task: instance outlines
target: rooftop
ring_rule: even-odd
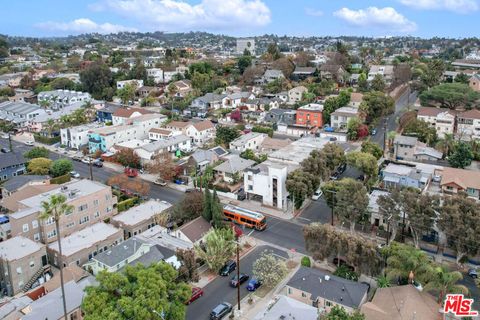
[[[304,267],[302,266],[290,280],[286,285],[311,294],[314,301],[319,297],[321,297],[333,302],[353,308],[359,308],[363,300],[367,293],[368,288],[366,284],[356,282],[335,276],[317,269]]]
[[[237,155],[231,155],[226,161],[217,166],[213,168],[215,171],[227,173],[234,173],[245,170],[245,169],[250,167],[254,165],[255,161],[247,159],[244,159]]]
[[[12,152],[8,152],[6,153],[1,153],[0,156],[0,168],[6,168],[15,165],[24,164],[27,162],[26,160],[21,153]]]
[[[205,121],[195,122],[194,121],[193,125],[197,131],[202,131],[214,128],[214,127],[213,123],[209,120],[203,120]]]
[[[446,108],[425,107],[424,107],[421,107],[418,111],[417,116],[421,116],[434,117],[441,113],[445,112],[449,112],[450,110]]]
[[[318,309],[312,306],[283,295],[279,295],[279,296],[275,303],[264,311],[256,315],[253,319],[256,320],[312,320],[318,320]]]
[[[268,135],[264,133],[254,132],[249,132],[249,133],[239,136],[239,137],[232,141],[230,143],[231,146],[241,147],[246,145],[249,141],[258,137],[262,137],[266,138]]]
[[[0,103],[0,111],[2,111],[20,114],[28,114],[35,111],[42,109],[41,107],[35,104],[32,104],[20,101],[15,102],[5,101],[7,102]]]
[[[417,137],[413,137],[400,135],[396,135],[394,139],[394,144],[400,144],[404,145],[415,146],[417,143],[418,139]]]
[[[305,137],[293,142],[285,147],[273,152],[269,155],[269,159],[279,161],[285,162],[289,162],[294,164],[298,164],[305,159],[309,157],[310,153],[314,150],[322,149],[327,143],[331,143],[330,138],[310,137]]]
[[[90,248],[95,246],[99,242],[103,241],[116,234],[123,238],[123,232],[112,225],[100,222],[85,228],[68,236],[63,238],[61,242],[62,246],[62,252],[64,256],[70,256],[82,250]],[[49,248],[53,250],[58,251],[58,242],[56,241],[48,245]]]
[[[100,253],[96,256],[93,259],[107,266],[111,267],[115,266],[121,262],[124,261],[132,256],[140,249],[142,245],[147,244],[147,242],[139,238],[133,237],[117,245],[110,248],[106,251]]]
[[[11,211],[16,211],[26,207],[20,203],[20,201],[34,196],[42,193],[50,191],[59,187],[60,185],[50,184],[48,185],[32,185],[26,186],[20,190],[11,194],[11,195],[1,200],[1,206]],[[10,216],[14,216],[18,213],[14,213]]]
[[[148,152],[155,152],[183,142],[191,140],[189,139],[191,138],[182,134],[181,134],[179,135],[174,136],[164,139],[163,139],[149,143],[141,147],[143,149]]]
[[[357,115],[359,112],[358,108],[346,106],[337,109],[331,114],[334,115]]]
[[[454,183],[461,187],[461,188],[465,190],[468,188],[480,189],[480,172],[455,168],[445,167],[442,173],[441,185],[449,184]]]
[[[44,249],[44,245],[21,236],[16,236],[0,243],[0,254],[1,258],[10,261],[14,261],[33,254],[40,250]]]
[[[459,118],[468,119],[480,119],[480,111],[476,109],[474,109],[467,111],[463,112],[458,115]]]
[[[316,111],[320,112],[323,111],[324,106],[320,104],[310,103],[311,104],[304,105],[297,109],[297,111]]]
[[[180,231],[193,243],[194,243],[201,239],[204,235],[206,233],[210,230],[211,226],[209,222],[205,220],[202,216],[200,216],[179,228],[179,232]]]
[[[137,206],[135,206],[113,217],[111,220],[118,222],[124,225],[130,226],[134,226],[139,223],[143,222],[150,219],[157,214],[169,209],[172,205],[165,201],[159,201],[151,199]]]

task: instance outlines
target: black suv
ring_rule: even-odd
[[[232,260],[228,260],[225,265],[221,268],[219,274],[222,276],[227,276],[236,269],[236,262]]]
[[[230,282],[230,286],[235,288],[239,286],[243,283],[249,279],[249,275],[242,273],[241,272],[238,279],[236,274],[234,277],[233,276]]]
[[[214,320],[221,319],[225,316],[230,312],[232,311],[232,306],[230,303],[224,302],[215,307],[211,312],[210,315],[210,319],[216,319]]]

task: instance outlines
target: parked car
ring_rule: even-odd
[[[75,161],[82,161],[83,158],[80,156],[73,156],[73,158],[71,158]]]
[[[414,280],[412,284],[413,284],[413,285],[417,290],[421,292],[422,290],[423,292],[423,286],[421,285],[422,284]]]
[[[85,157],[81,159],[81,162],[88,164],[92,161],[93,161],[93,159],[89,157]]]
[[[262,282],[259,280],[255,278],[251,278],[253,279],[250,279],[247,285],[247,290],[250,291],[254,291],[261,286]]]
[[[193,188],[189,188],[185,190],[185,193],[189,193],[197,191],[197,190]]]
[[[237,275],[235,275],[233,276],[230,282],[230,286],[235,288],[245,282],[249,279],[249,275],[242,273],[241,272],[238,278]]]
[[[5,133],[1,135],[1,138],[5,139],[9,139],[9,135],[6,133]]]
[[[10,152],[10,150],[6,148],[1,148],[0,150],[2,153],[6,153]]]
[[[230,303],[226,302],[222,302],[213,309],[210,314],[210,319],[214,320],[218,320],[223,318],[224,317],[229,313],[232,311],[232,306]]]
[[[33,146],[34,145],[34,141],[28,140],[30,141],[25,141],[24,144],[28,146]]]
[[[161,179],[156,179],[154,182],[154,184],[162,186],[166,186],[167,184],[165,180]]]
[[[193,302],[202,296],[204,292],[203,291],[201,288],[196,287],[192,287],[192,293],[191,298],[187,301],[187,305]]]
[[[478,278],[478,271],[479,270],[472,268],[468,270],[468,275],[473,278]]]
[[[124,173],[129,177],[133,178],[138,176],[138,170],[133,168],[126,167],[124,170]]]
[[[330,176],[330,180],[338,180],[338,179],[340,175],[340,173],[336,172],[335,172]]]
[[[93,162],[92,164],[97,167],[103,167],[103,162],[102,162],[97,159],[98,160],[93,161]]]
[[[71,177],[74,178],[80,178],[80,174],[79,173],[75,171],[71,171],[70,174]]]
[[[323,193],[321,189],[317,189],[319,190],[316,190],[312,196],[312,200],[316,200],[315,201],[319,199],[323,194]]]
[[[232,260],[228,260],[225,265],[220,269],[219,274],[222,276],[227,276],[236,269],[236,262]]]

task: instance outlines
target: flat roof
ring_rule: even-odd
[[[150,200],[137,206],[133,207],[128,210],[117,215],[110,220],[116,221],[125,225],[132,226],[147,220],[152,219],[153,216],[166,210],[173,206],[171,204],[165,201]]]
[[[27,238],[20,236],[16,236],[0,243],[0,256],[4,259],[8,261],[18,260],[22,258],[33,254],[42,249],[44,245],[38,242],[33,241]]]
[[[270,160],[274,160],[284,162],[290,162],[296,164],[298,164],[305,159],[309,157],[310,153],[314,150],[318,150],[323,148],[327,143],[332,143],[329,138],[315,137],[305,137],[293,142],[285,147],[271,153],[268,157]]]
[[[323,111],[324,106],[320,104],[310,103],[297,109],[297,111]]]
[[[82,250],[86,249],[91,248],[97,243],[103,241],[116,234],[116,233],[120,233],[123,238],[123,233],[121,229],[118,229],[111,225],[103,222],[100,222],[85,228],[70,235],[66,237],[62,238],[62,252],[64,256],[70,256]],[[58,240],[48,245],[49,248],[58,252]]]

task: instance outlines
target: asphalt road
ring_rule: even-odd
[[[186,320],[194,320],[209,319],[209,315],[212,309],[222,302],[228,302],[235,306],[236,306],[237,296],[237,289],[229,286],[229,282],[231,278],[237,272],[235,271],[230,276],[224,277],[219,276],[203,288],[205,294],[188,306]],[[288,256],[287,252],[276,249],[270,246],[259,246],[240,260],[240,272],[245,273],[252,276],[253,263],[259,258],[262,252],[266,250],[271,251],[275,254],[287,258]],[[246,287],[248,282],[245,282],[240,289],[242,299],[248,294]]]
[[[149,198],[164,200],[174,204],[180,201],[180,200],[184,195],[184,193],[173,189],[156,185],[147,181],[150,185]],[[99,168],[92,165],[93,176],[94,180],[105,183],[109,177],[110,177],[119,173],[105,167]],[[74,170],[78,172],[82,178],[90,178],[90,172],[89,165],[78,161],[72,161],[74,165]],[[13,151],[23,154],[33,147],[14,141],[12,143]],[[55,160],[61,158],[66,158],[71,159],[66,155],[50,151],[49,159]],[[3,147],[8,148],[9,144],[7,139],[0,139],[0,146]],[[138,177],[133,179],[139,179]]]

